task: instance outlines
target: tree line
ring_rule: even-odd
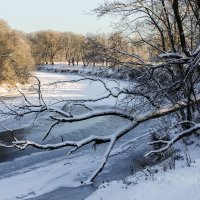
[[[108,34],[89,34],[85,35],[68,32],[61,32],[50,30],[46,30],[28,34],[27,37],[30,42],[31,47],[33,56],[37,64],[53,64],[57,61],[67,61],[68,65],[75,65],[80,63],[84,65],[92,64],[93,65],[97,64],[104,65],[112,65],[114,66],[118,64],[117,62],[119,59],[123,59],[127,60],[128,58],[125,54],[123,55],[120,54],[117,49],[122,48],[130,53],[139,52],[139,51],[144,54],[144,47],[141,51],[140,49],[144,44],[132,45],[123,34],[121,31]],[[108,48],[112,49],[112,52],[107,50]]]

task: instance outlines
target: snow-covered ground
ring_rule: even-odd
[[[136,180],[132,180],[127,183],[123,181],[115,181],[101,185],[97,191],[89,197],[88,196],[87,200],[109,200],[111,199],[120,200],[124,199],[129,200],[172,200],[200,200],[200,159],[196,159],[194,163],[192,163],[190,167],[178,168],[178,169],[165,172],[159,172],[155,174],[150,177],[143,175],[147,179]]]
[[[124,199],[129,200],[172,200],[200,200],[200,149],[197,141],[187,149],[187,158],[189,155],[190,163],[186,162],[186,158],[176,161],[175,162],[175,169],[171,170],[163,170],[163,166],[157,166],[152,169],[148,167],[136,173],[132,176],[129,176],[123,180],[118,181],[114,181],[100,185],[98,189],[91,195],[86,200],[109,200],[111,199],[120,200]],[[151,169],[154,173],[150,173]],[[194,137],[193,140],[197,140]]]

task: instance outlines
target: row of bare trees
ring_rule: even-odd
[[[37,64],[47,63],[51,63],[52,64],[56,61],[68,61],[68,65],[73,64],[74,66],[75,60],[77,64],[82,59],[82,55],[84,39],[82,35],[72,33],[68,32],[61,32],[49,30],[45,31],[41,31],[34,33],[28,34],[28,39],[29,39],[32,50],[33,56],[34,57]]]
[[[106,65],[106,66],[110,65],[115,66],[119,64],[119,60],[130,60],[126,54],[121,54],[119,50],[116,50],[122,48],[127,51],[131,54],[135,52],[141,52],[141,48],[144,46],[143,44],[133,45],[126,39],[122,32],[116,32],[109,34],[96,34],[98,35],[90,34],[86,35],[86,36],[69,32],[61,32],[50,30],[45,31],[41,31],[34,33],[28,34],[27,37],[29,39],[32,50],[33,56],[37,64],[43,64],[48,63],[52,64],[56,61],[67,61],[69,65],[79,64],[80,61],[83,65],[91,64],[96,65],[94,64]],[[148,53],[146,49],[146,57],[148,57]]]

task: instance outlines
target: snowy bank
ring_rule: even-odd
[[[105,78],[113,78],[121,80],[130,80],[134,75],[133,71],[129,68],[123,67],[119,68],[115,67],[97,66],[93,66],[89,65],[88,66],[78,65],[71,66],[64,63],[56,63],[53,65],[40,65],[37,67],[39,71],[52,72],[62,73],[69,74],[74,74],[86,76],[95,76]]]
[[[172,199],[174,200],[178,199],[185,200],[200,200],[200,161],[199,159],[194,162],[191,167],[187,167],[169,171],[164,173],[158,173],[154,175],[147,180],[142,180],[138,182],[134,182],[129,185],[120,180],[119,182],[115,181],[101,185],[97,191],[87,198],[87,200],[109,200],[111,199],[120,200],[124,199],[129,200],[137,199],[138,200],[168,200]]]
[[[153,169],[155,173],[151,173],[149,169],[147,168],[142,171],[138,172],[132,176],[127,177],[125,180],[111,182],[100,185],[96,192],[95,192],[86,199],[89,200],[108,200],[112,199],[119,200],[125,199],[126,200],[176,200],[180,199],[183,200],[200,200],[200,170],[199,147],[195,147],[195,149],[193,144],[189,151],[190,157],[192,160],[189,167],[185,163],[186,160],[180,160],[176,163],[175,170],[169,170],[167,171],[163,170],[157,166]]]

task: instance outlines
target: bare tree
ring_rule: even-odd
[[[37,64],[42,64],[40,63],[48,62],[52,64],[54,64],[54,60],[61,50],[61,33],[56,31],[48,30],[46,31],[42,31],[30,34],[28,37],[31,42],[32,52]]]
[[[65,58],[68,62],[68,65],[74,65],[76,60],[76,62],[77,66],[80,60],[81,62],[83,55],[83,51],[84,37],[82,35],[69,32],[65,32],[64,34],[63,32],[61,36],[62,40],[62,55],[63,53]]]

